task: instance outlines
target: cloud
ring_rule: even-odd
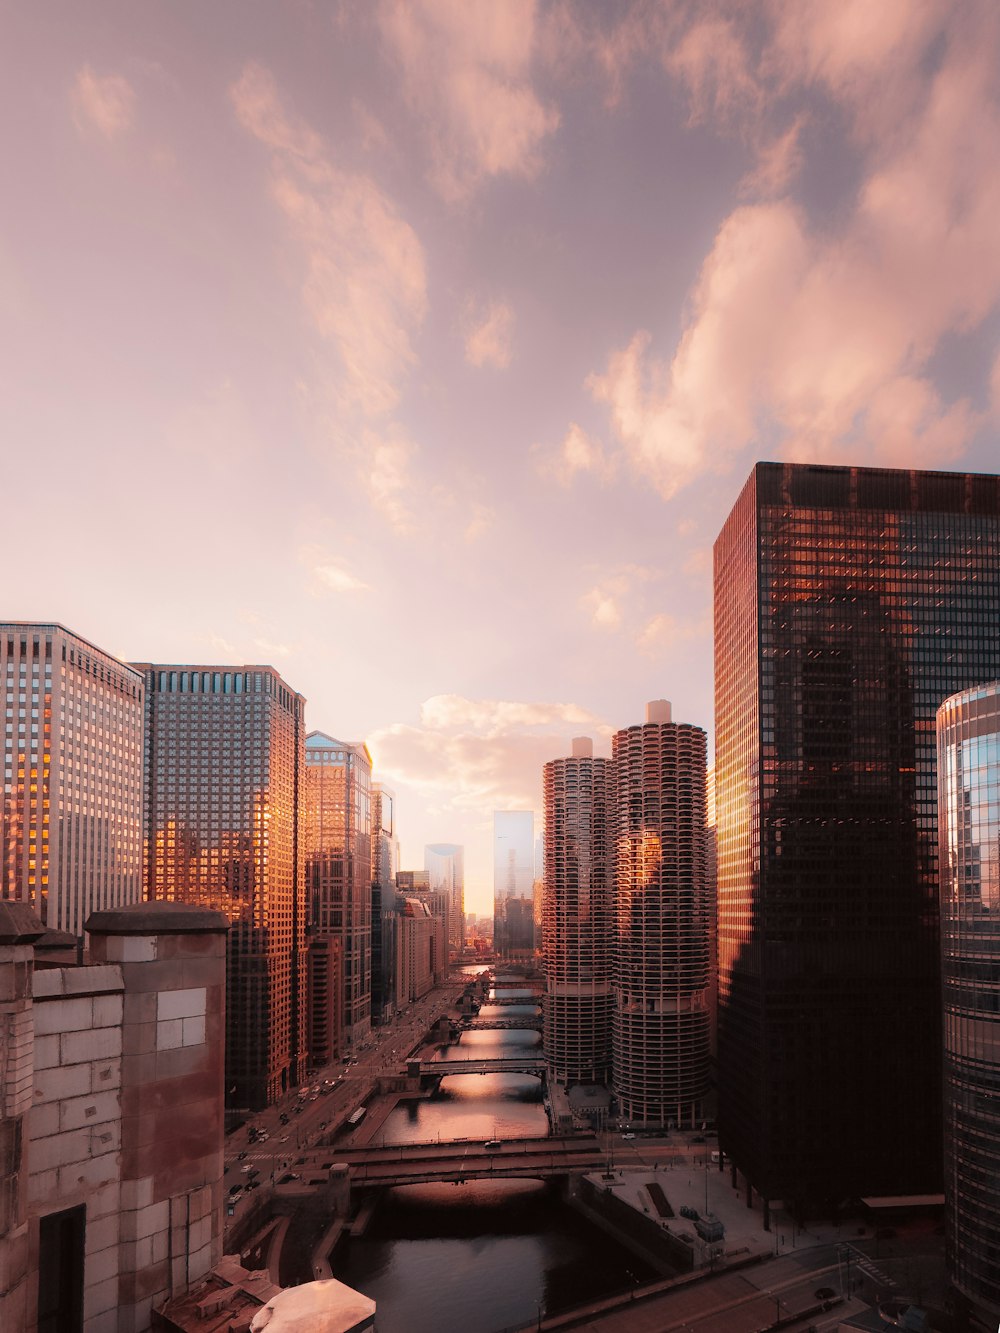
[[[366,431],[364,437],[364,484],[372,504],[397,532],[404,533],[411,531],[414,519],[410,503],[413,487],[410,471],[411,462],[416,451],[415,447],[401,429],[392,427],[388,434]]]
[[[538,469],[541,475],[565,487],[570,485],[579,473],[590,474],[602,481],[610,479],[615,473],[615,459],[606,452],[601,443],[588,435],[576,422],[572,422],[559,448],[552,454],[542,454],[538,464]]]
[[[657,613],[646,622],[637,636],[635,645],[645,654],[652,656],[663,656],[674,646],[698,638],[708,636],[711,629],[710,618],[707,613],[696,620],[690,621],[681,620],[667,613]]]
[[[397,404],[401,384],[416,362],[411,339],[424,317],[427,303],[425,257],[418,237],[371,178],[337,169],[323,140],[307,125],[286,112],[269,70],[250,63],[229,92],[239,123],[271,152],[271,194],[298,245],[304,270],[302,298],[314,330],[338,352],[342,373],[338,393],[340,409],[355,410],[368,418],[386,416]]]
[[[741,452],[764,437],[806,459],[940,466],[957,459],[983,419],[968,400],[946,400],[932,377],[931,357],[947,335],[975,330],[1000,301],[1000,250],[994,242],[1000,194],[996,152],[1000,129],[996,68],[1000,59],[1000,15],[987,6],[971,7],[943,30],[941,4],[921,4],[910,26],[911,5],[775,6],[774,28],[759,66],[727,49],[738,37],[731,27],[717,53],[699,39],[684,47],[678,68],[700,114],[724,122],[743,106],[777,144],[772,121],[789,93],[823,92],[853,124],[862,184],[844,217],[817,225],[789,196],[743,204],[723,221],[693,289],[685,330],[671,355],[657,356],[650,333],[639,331],[587,382],[593,398],[607,407],[614,435],[635,467],[669,497],[702,473],[726,470]],[[793,124],[777,157],[798,154],[798,138]],[[722,69],[735,70],[733,88],[719,92]],[[756,80],[768,96],[754,94],[745,80]]]
[[[613,729],[585,709],[568,703],[539,703],[442,695],[429,698],[422,707],[419,726],[397,722],[374,733],[367,739],[381,781],[409,785],[428,795],[436,795],[453,808],[479,809],[484,815],[496,808],[529,808],[539,806],[542,765],[550,759],[569,753],[569,739],[584,732],[606,739]]]
[[[117,138],[131,127],[135,100],[134,90],[128,80],[119,75],[98,76],[89,66],[84,66],[78,73],[71,92],[71,100],[74,122],[81,132],[95,130],[108,140]]]
[[[605,631],[617,630],[631,611],[636,599],[635,593],[638,586],[649,581],[655,577],[654,571],[635,565],[624,565],[610,572],[581,597],[580,604],[590,617],[592,625],[597,629]]]
[[[328,593],[348,593],[367,590],[369,585],[349,571],[343,562],[329,555],[322,547],[309,546],[302,549],[299,554],[299,561],[309,569],[312,579],[313,594],[318,596]]]
[[[511,362],[514,315],[510,307],[503,303],[491,303],[485,311],[475,316],[471,327],[467,332],[465,344],[465,360],[476,368],[489,366],[499,369],[506,369]]]
[[[461,202],[485,180],[502,176],[532,178],[542,166],[541,145],[560,123],[557,110],[542,103],[529,82],[536,40],[536,0],[417,0],[382,0],[377,13],[385,46],[401,72],[404,97],[419,118],[432,153],[431,180],[448,202]]]

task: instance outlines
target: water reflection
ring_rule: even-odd
[[[461,1139],[483,1140],[491,1138],[516,1139],[547,1137],[548,1121],[542,1102],[541,1081],[536,1077],[515,1074],[447,1075],[429,1099],[401,1104],[389,1114],[377,1140],[386,1144],[423,1143]]]
[[[498,1030],[497,1029],[463,1031],[456,1044],[435,1052],[433,1062],[453,1063],[465,1061],[479,1061],[495,1059],[515,1058],[528,1052],[535,1053],[541,1044],[541,1033],[528,1029]]]
[[[388,1191],[366,1237],[337,1252],[334,1274],[378,1302],[378,1333],[439,1333],[443,1329],[483,1333],[533,1322],[541,1308],[551,1315],[584,1301],[627,1288],[633,1279],[645,1280],[652,1275],[635,1257],[590,1227],[559,1200],[557,1187],[527,1180],[405,1187]]]

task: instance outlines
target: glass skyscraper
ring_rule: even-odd
[[[464,849],[461,845],[449,844],[428,844],[424,850],[424,866],[430,889],[446,891],[449,897],[449,933],[448,946],[458,952],[464,945],[465,935],[464,886]]]
[[[672,722],[670,704],[661,700],[648,704],[646,723],[621,730],[613,736],[615,798],[612,825],[614,841],[616,922],[613,965],[613,1081],[622,1118],[643,1123],[696,1125],[703,1119],[709,1086],[710,1034],[710,905],[706,875],[706,733],[699,727]]]
[[[143,676],[57,623],[0,622],[0,692],[4,715],[0,801],[0,898],[25,902],[47,926],[81,936],[89,913],[141,900]]]
[[[544,1011],[544,1048],[551,1077],[563,1084],[609,1081],[611,1051],[611,974],[613,915],[613,855],[610,820],[614,789],[611,760],[593,757],[593,743],[588,737],[573,739],[571,756],[546,763],[543,772],[545,825],[542,924],[542,949],[546,988]]]
[[[534,816],[532,810],[494,811],[494,944],[497,952],[508,957],[531,958],[535,948],[534,897]]]
[[[356,1044],[370,1031],[372,1018],[372,875],[371,758],[366,746],[345,743],[316,730],[306,737],[305,830],[308,924],[311,935],[340,937],[343,975],[343,1021],[347,1042]]]
[[[1000,1322],[1000,1057],[1000,685],[993,683],[957,694],[943,704],[937,715],[944,1052],[944,1083],[946,1226],[949,1277],[956,1289],[970,1302],[985,1327],[996,1328]]]
[[[228,943],[226,1074],[227,1105],[260,1110],[298,1082],[304,1067],[306,982],[301,808],[305,702],[272,668],[140,664],[146,679],[145,781],[146,799],[145,893],[148,898],[190,902],[223,911],[231,922]]]
[[[715,544],[716,807],[718,824],[719,1135],[747,1189],[806,1208],[867,1194],[904,1194],[941,1188],[941,1090],[935,713],[952,692],[1000,676],[1000,482],[993,476],[765,463],[756,466]]]

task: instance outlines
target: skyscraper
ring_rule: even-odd
[[[661,700],[648,704],[645,724],[622,729],[613,736],[616,921],[613,968],[613,1079],[621,1114],[629,1120],[661,1125],[698,1123],[704,1115],[709,1083],[710,1031],[710,928],[705,856],[706,733],[699,727],[672,722],[670,704]]]
[[[1000,1319],[1000,1198],[997,1191],[997,1161],[1000,1156],[1000,1110],[995,1092],[1000,1081],[1000,722],[1000,683],[965,690],[944,702],[937,714],[940,867],[944,1036],[944,1139],[947,1255],[950,1281],[974,1309],[983,1327],[996,1328]]]
[[[141,674],[56,623],[0,622],[0,687],[5,709],[0,798],[0,897],[29,904],[47,926],[82,936],[84,922],[91,912],[141,900],[143,679]]]
[[[137,664],[146,680],[145,782],[146,786],[144,887],[147,898],[194,903],[222,911],[228,917],[226,1079],[228,1105],[260,1110],[298,1081],[304,1067],[306,985],[301,807],[305,702],[271,667]]]
[[[449,947],[457,952],[462,949],[465,940],[464,881],[464,847],[452,844],[431,844],[424,847],[424,865],[428,878],[429,887],[433,890],[445,890],[449,895]]]
[[[374,782],[372,788],[372,1019],[375,1025],[388,1021],[396,1005],[396,933],[397,921],[395,875],[398,865],[398,846],[394,824],[395,794],[382,784]]]
[[[610,817],[614,791],[611,760],[593,757],[593,742],[588,738],[573,739],[571,757],[553,760],[543,767],[545,823],[542,922],[542,948],[546,987],[544,1010],[544,1047],[551,1077],[564,1084],[608,1081],[611,1059],[611,975],[613,912],[613,854]]]
[[[534,872],[534,816],[531,810],[494,811],[494,942],[497,953],[531,957],[535,947],[533,900]]]
[[[371,1028],[371,939],[372,903],[371,795],[371,757],[365,745],[344,743],[316,730],[306,737],[305,832],[308,930],[318,936],[340,937],[344,988],[343,1015],[346,1040],[353,1045],[362,1039]]]
[[[919,1192],[940,1187],[940,1027],[934,718],[940,702],[955,691],[1000,675],[1000,484],[996,477],[786,464],[757,464],[715,545],[716,781],[718,836],[720,1143],[762,1200],[833,1204],[853,1195]]]

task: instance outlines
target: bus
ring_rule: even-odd
[[[347,1123],[349,1127],[353,1129],[359,1125],[365,1117],[367,1108],[365,1106],[361,1106],[354,1111],[348,1119]]]

